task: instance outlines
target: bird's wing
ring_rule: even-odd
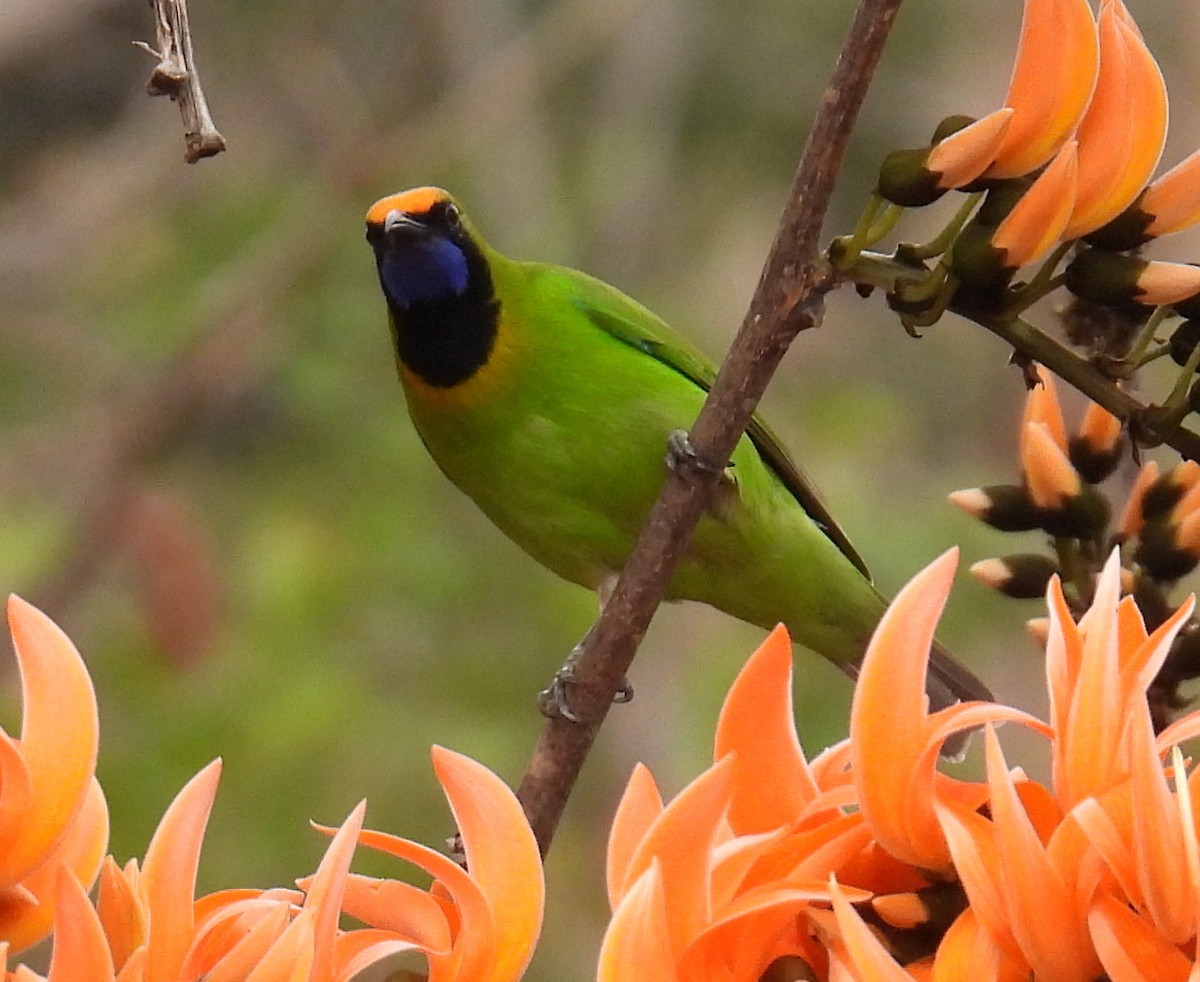
[[[599,328],[615,338],[672,368],[707,392],[716,376],[716,370],[710,360],[650,311],[607,284],[581,273],[569,269],[569,274],[577,281],[572,300],[577,309]],[[836,522],[813,486],[789,456],[779,440],[756,412],[746,432],[763,458],[816,524],[869,580],[870,575],[865,563]]]

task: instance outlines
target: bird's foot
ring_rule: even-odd
[[[561,668],[556,672],[549,685],[538,694],[538,709],[547,719],[562,718],[574,723],[583,722],[570,705],[569,697],[570,687],[577,683],[576,672],[577,663],[582,651],[582,641],[571,653]],[[633,697],[633,687],[626,678],[621,684],[613,698],[614,703],[622,704],[630,702]]]
[[[668,434],[667,443],[666,466],[674,473],[686,474],[689,470],[713,474],[723,474],[733,463],[719,466],[701,458],[692,445],[687,430],[675,429]]]

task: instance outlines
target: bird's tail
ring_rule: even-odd
[[[926,688],[931,712],[965,701],[994,701],[994,696],[986,685],[943,647],[935,641],[930,650]],[[965,731],[953,736],[945,742],[941,750],[941,756],[953,758],[961,757],[969,741],[972,731]]]

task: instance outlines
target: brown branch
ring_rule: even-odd
[[[179,105],[185,132],[185,162],[192,163],[226,150],[226,142],[214,124],[200,82],[194,58],[185,0],[151,0],[156,20],[156,47],[144,42],[133,42],[159,60],[147,85],[149,95],[167,95]]]
[[[1143,447],[1167,444],[1187,459],[1200,461],[1200,434],[1181,424],[1188,407],[1179,410],[1144,402],[1116,382],[1095,360],[1082,357],[1023,318],[996,314],[956,294],[947,309],[991,331],[1013,347],[1014,353],[1042,364],[1065,382],[1127,424],[1136,443]],[[902,281],[920,275],[912,267],[891,256],[865,250],[841,275],[856,283],[876,287],[892,294]]]
[[[547,851],[577,776],[673,573],[709,500],[719,472],[729,458],[787,347],[800,330],[819,325],[823,312],[823,296],[835,283],[819,254],[819,233],[855,121],[902,0],[861,0],[804,148],[779,225],[750,307],[689,437],[699,466],[686,468],[669,476],[612,595],[585,642],[570,691],[572,708],[582,722],[552,719],[544,727],[518,792],[543,854]]]

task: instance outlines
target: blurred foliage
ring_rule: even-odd
[[[516,782],[540,726],[533,696],[591,621],[594,598],[528,562],[438,474],[406,421],[361,216],[377,196],[422,182],[451,186],[495,244],[511,254],[581,266],[637,296],[719,355],[739,323],[852,4],[763,0],[406,0],[394,3],[212,0],[191,9],[198,62],[228,154],[185,168],[176,110],[141,91],[152,61],[127,42],[153,34],[149,8],[129,0],[6,0],[0,31],[0,426],[0,582],[46,608],[72,636],[91,665],[103,712],[100,775],[111,804],[116,857],[140,856],[165,803],[193,772],[218,753],[227,761],[201,868],[201,888],[282,884],[311,870],[324,845],[306,821],[339,822],[361,796],[369,797],[368,824],[436,844],[452,829],[427,761],[431,742],[454,746]],[[1000,543],[943,502],[948,490],[1010,478],[1022,384],[998,342],[966,324],[944,323],[915,343],[875,303],[836,294],[823,329],[799,338],[767,400],[768,410],[889,592],[953,542],[973,561]],[[550,910],[531,979],[588,978],[604,919],[600,842],[631,764],[644,758],[671,793],[706,760],[720,696],[760,632],[691,604],[662,611],[634,670],[638,699],[612,714],[549,859]],[[865,111],[827,235],[849,229],[885,150],[920,142],[945,113],[987,111],[1003,97],[1020,14],[1017,1],[909,0]],[[1035,656],[1018,625],[1034,613],[964,581],[954,596],[942,636],[1017,703],[1027,702]],[[849,685],[832,668],[800,657],[797,699],[801,731],[811,753],[844,734]],[[1190,6],[1134,6],[1176,92],[1196,90],[1196,67],[1181,60],[1200,18]],[[1174,132],[1172,161],[1200,140],[1194,119]]]

